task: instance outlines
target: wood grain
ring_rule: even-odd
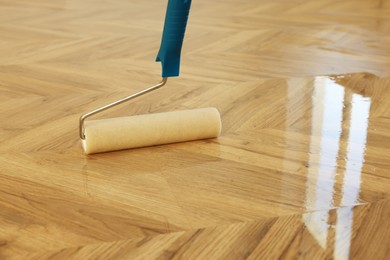
[[[390,200],[383,200],[374,203],[352,207],[347,207],[325,211],[320,211],[298,215],[282,216],[275,218],[267,218],[259,220],[223,225],[153,236],[147,238],[120,240],[112,242],[98,243],[50,252],[22,256],[31,259],[84,259],[88,258],[97,259],[289,259],[297,257],[308,259],[327,259],[331,258],[340,259],[352,258],[371,259],[380,259],[388,255],[388,251],[382,242],[390,240]],[[322,248],[302,222],[302,218],[310,225],[314,223],[317,218],[324,215],[334,216],[326,225],[329,231],[334,229],[337,231],[349,222],[353,223],[351,230],[343,232],[341,241],[338,233],[334,232],[327,238],[326,242],[329,246]],[[366,243],[366,237],[370,237],[372,246],[366,248],[359,246]],[[345,251],[345,246],[350,246],[353,245],[351,252]],[[367,225],[365,219],[376,219]],[[349,241],[344,238],[351,236]]]
[[[109,117],[215,106],[222,112],[223,133],[219,139],[182,143],[87,156],[83,154],[78,134],[78,117],[82,113],[158,82],[161,68],[154,60],[160,41],[166,1],[36,0],[0,0],[0,259],[355,259],[387,259],[390,254],[390,130],[390,2],[378,0],[334,0],[302,1],[229,0],[219,1],[194,0],[183,51],[181,77],[169,80],[166,87],[135,102],[104,113],[101,117]]]

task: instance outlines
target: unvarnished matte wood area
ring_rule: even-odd
[[[168,80],[168,84],[157,92],[101,115],[108,117],[214,106],[221,111],[223,130],[221,138],[87,156],[83,154],[78,134],[78,117],[82,113],[158,82],[161,68],[154,60],[160,44],[166,1],[120,0],[0,0],[0,259],[333,259],[388,259],[390,249],[390,1],[370,0],[267,1],[263,0],[194,0],[183,50],[181,77]]]

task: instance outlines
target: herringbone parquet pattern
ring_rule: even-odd
[[[390,227],[390,0],[368,0],[269,1],[261,0],[194,0],[183,50],[181,77],[169,80],[167,86],[155,93],[102,115],[107,117],[213,106],[221,111],[224,132],[218,140],[208,140],[85,156],[78,137],[78,118],[81,113],[158,82],[161,68],[154,60],[160,43],[166,1],[116,0],[0,0],[0,259],[294,259],[385,259],[389,256]]]

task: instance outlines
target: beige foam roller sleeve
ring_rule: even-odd
[[[221,131],[221,121],[219,111],[215,108],[203,108],[199,109],[160,113],[96,120],[85,121],[85,140],[82,140],[84,150],[86,154],[91,154],[133,148],[157,145],[180,142],[218,137]]]

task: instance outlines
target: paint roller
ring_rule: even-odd
[[[84,114],[80,117],[79,124],[79,133],[85,153],[90,154],[142,147],[189,141],[212,138],[218,137],[221,131],[221,125],[220,114],[216,108],[204,108],[160,113],[94,120],[85,120],[91,116],[118,105],[160,88],[166,84],[169,77],[174,77],[179,76],[181,51],[189,13],[191,4],[191,0],[169,0],[166,13],[162,39],[161,44],[156,60],[162,64],[162,80],[158,84],[123,98]]]

